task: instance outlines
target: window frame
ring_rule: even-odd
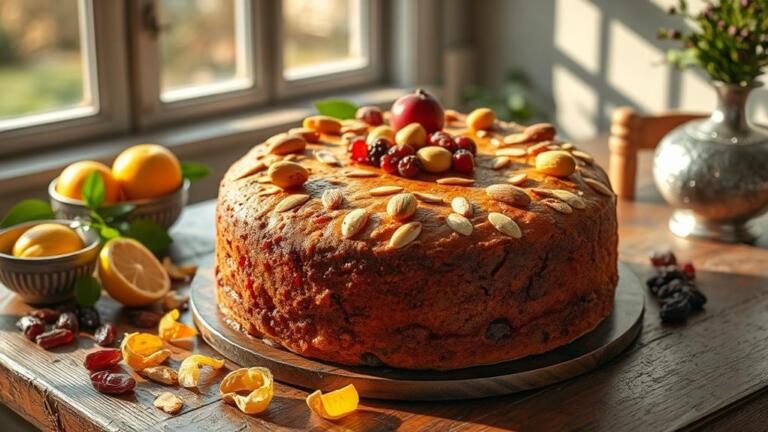
[[[128,131],[130,126],[129,113],[128,80],[113,79],[114,77],[127,76],[127,47],[125,43],[125,10],[121,2],[109,2],[93,0],[78,0],[79,13],[87,20],[85,29],[80,29],[81,37],[86,36],[80,43],[88,50],[82,54],[88,61],[84,68],[84,75],[95,77],[96,83],[91,91],[95,110],[90,113],[77,111],[88,111],[87,107],[67,109],[41,114],[31,114],[29,123],[16,128],[0,131],[0,156],[55,146],[63,142],[69,142]],[[23,123],[24,116],[18,122]]]

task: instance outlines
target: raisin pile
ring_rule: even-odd
[[[678,264],[676,257],[672,251],[661,253],[657,252],[651,253],[650,260],[656,271],[655,275],[649,278],[646,283],[652,294],[661,301],[660,316],[664,323],[682,323],[686,322],[691,312],[701,310],[707,301],[706,297],[697,287],[695,281],[695,268],[692,263]]]
[[[76,338],[81,330],[95,330],[94,337],[98,345],[109,346],[114,343],[117,338],[116,329],[110,324],[101,325],[101,318],[96,308],[78,306],[73,303],[66,303],[55,309],[46,308],[31,310],[26,316],[22,316],[16,323],[17,328],[24,334],[26,338],[36,343],[45,349],[50,349],[55,347],[72,343]]]

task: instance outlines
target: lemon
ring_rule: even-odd
[[[113,176],[110,168],[99,162],[86,160],[74,163],[66,167],[59,176],[56,185],[56,191],[62,195],[73,199],[82,200],[82,190],[86,177],[93,172],[97,172],[101,177],[104,183],[105,189],[104,203],[109,204],[114,203],[120,200],[121,194],[120,186]]]
[[[80,237],[75,231],[68,227],[63,225],[50,223],[45,223],[33,226],[24,232],[16,241],[13,247],[12,253],[14,256],[27,258],[34,257],[46,257],[66,254],[80,250],[84,247],[84,243]]]
[[[143,306],[162,299],[170,289],[170,279],[165,269],[153,254],[143,245],[136,240],[124,238],[115,238],[107,242],[101,250],[99,258],[99,276],[106,291],[117,301],[127,306]]]
[[[183,179],[180,163],[174,154],[165,147],[154,144],[142,144],[128,148],[118,155],[112,166],[112,174],[124,191],[128,199],[132,200],[159,197],[170,193],[181,187]]]

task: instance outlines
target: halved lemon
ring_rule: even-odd
[[[101,250],[99,260],[99,276],[106,291],[117,301],[127,306],[143,306],[162,299],[170,289],[170,279],[164,267],[148,249],[136,240],[124,238],[115,238],[107,242]]]

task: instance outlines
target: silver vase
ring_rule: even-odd
[[[756,238],[746,223],[768,210],[768,133],[749,124],[746,111],[746,103],[750,93],[758,84],[748,87],[743,87],[721,83],[714,83],[718,98],[718,106],[708,119],[691,121],[674,129],[663,138],[655,152],[653,170],[655,182],[664,199],[676,209],[668,224],[672,232],[681,237],[696,237],[728,242],[752,242]]]

